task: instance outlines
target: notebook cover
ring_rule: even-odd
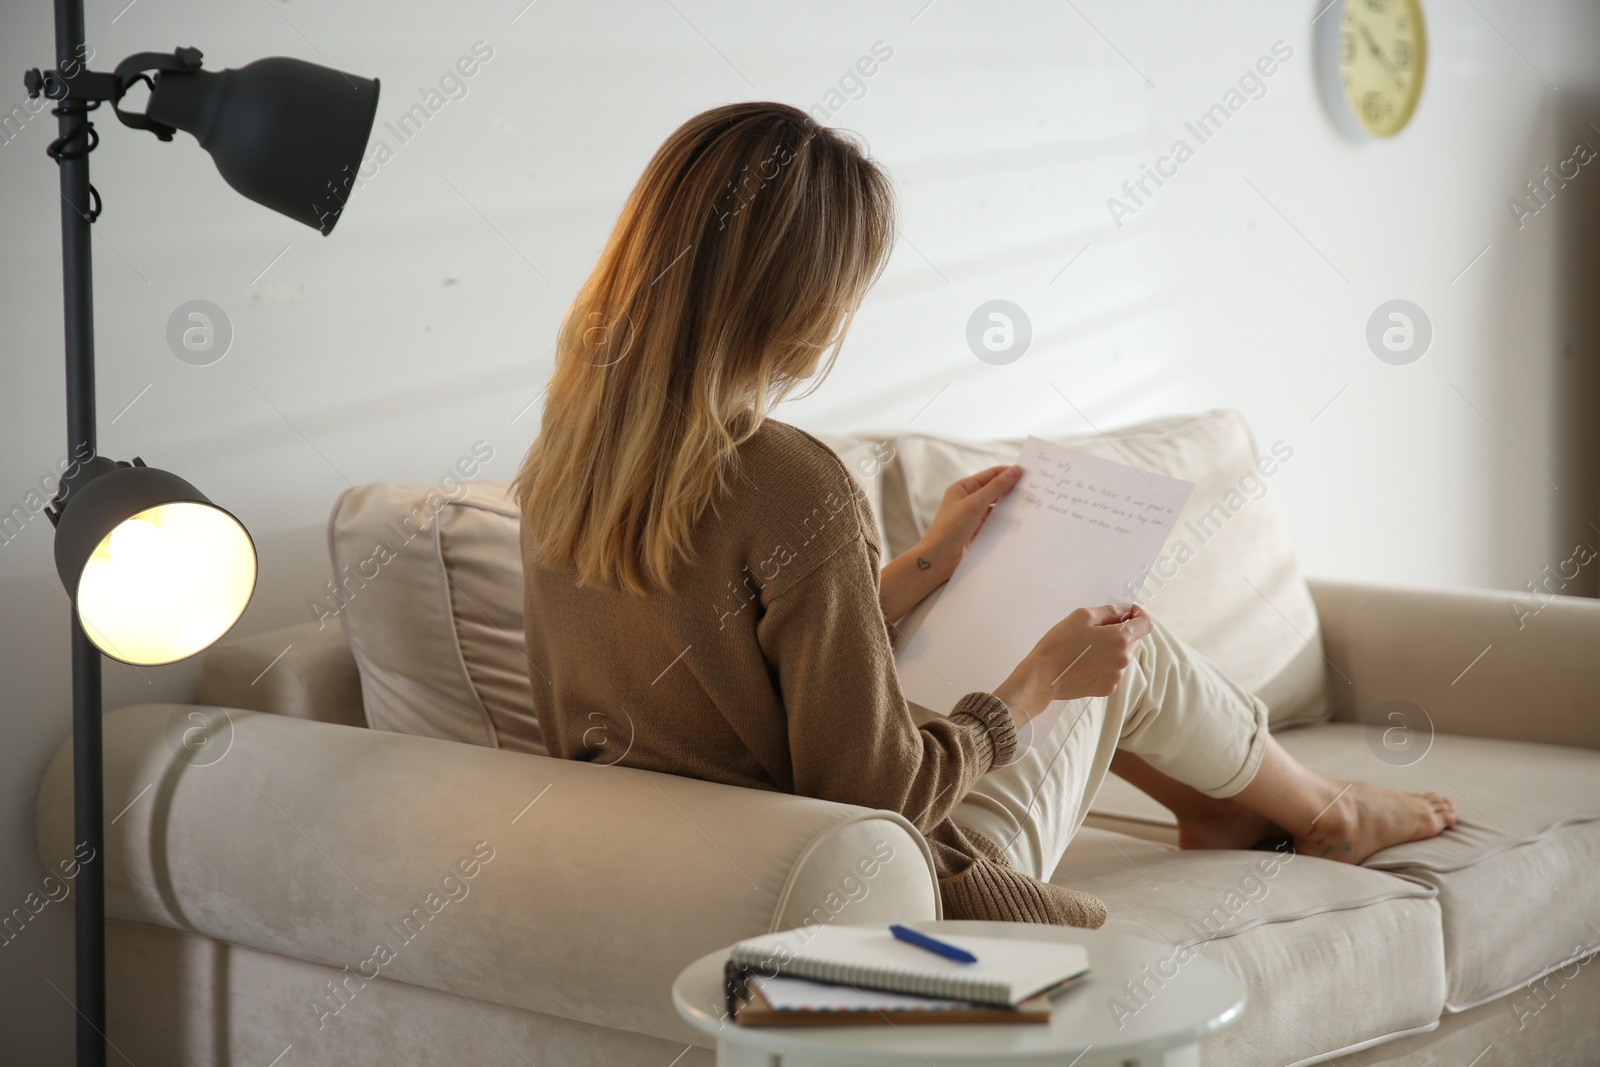
[[[958,1008],[918,1009],[882,1009],[866,1007],[838,1010],[774,1009],[757,986],[745,983],[743,997],[738,998],[732,1015],[737,1024],[747,1026],[840,1026],[949,1024],[1005,1024],[1048,1023],[1051,1017],[1052,1006],[1047,996],[1032,997],[1013,1008],[974,1003]],[[870,1000],[872,991],[861,991],[864,1004]]]

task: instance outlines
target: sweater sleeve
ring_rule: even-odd
[[[1017,743],[1013,719],[1004,703],[987,692],[963,696],[949,715],[917,727],[901,689],[878,597],[878,575],[867,540],[859,536],[834,550],[768,600],[757,630],[762,650],[776,677],[786,715],[794,793],[899,812],[924,831],[940,823],[988,768],[1012,761]]]

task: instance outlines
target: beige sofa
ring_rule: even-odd
[[[105,724],[111,1041],[135,1064],[247,1065],[442,1063],[709,1065],[715,1056],[672,1012],[668,985],[686,962],[741,937],[809,922],[868,922],[937,917],[939,908],[927,846],[900,815],[610,766],[625,754],[626,722],[597,720],[593,763],[541,756],[522,655],[514,512],[499,485],[435,487],[366,486],[340,499],[329,531],[335,581],[308,608],[319,621],[236,640],[208,652],[195,705],[144,705],[109,712]],[[1600,603],[1552,595],[1427,591],[1302,580],[1266,499],[1285,448],[1258,450],[1238,416],[1216,411],[1070,442],[1198,483],[1181,523],[1193,551],[1165,559],[1144,595],[1151,610],[1268,699],[1283,744],[1326,772],[1454,795],[1464,822],[1442,838],[1383,851],[1363,867],[1261,852],[1178,852],[1166,812],[1113,779],[1055,877],[1107,901],[1110,929],[1199,946],[1249,985],[1243,1019],[1203,1047],[1206,1064],[1600,1064],[1600,756]],[[913,543],[949,477],[1015,454],[1015,442],[974,444],[908,437],[831,441],[874,501],[889,551]],[[39,789],[38,854],[49,868],[71,853],[71,747],[64,743]],[[1089,988],[1112,1011],[1140,1010],[1137,995]]]

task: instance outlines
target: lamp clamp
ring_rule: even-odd
[[[27,70],[23,78],[30,99],[40,97],[65,102],[71,100],[80,101],[86,111],[104,102],[110,102],[121,123],[132,128],[149,130],[164,142],[172,140],[176,128],[150,119],[142,113],[123,111],[119,105],[126,92],[139,80],[152,84],[147,72],[168,71],[186,73],[201,70],[203,54],[194,47],[178,47],[171,53],[145,52],[134,54],[121,61],[112,73],[90,71],[75,62],[68,64],[66,70]]]
[[[115,69],[115,76],[121,88],[112,105],[117,116],[123,124],[132,128],[149,130],[163,141],[171,141],[176,131],[174,127],[149,118],[141,113],[123,111],[118,105],[122,96],[136,81],[143,80],[153,88],[147,71],[169,71],[187,73],[201,70],[203,54],[193,47],[179,47],[170,54],[150,52],[138,53],[121,61]]]
[[[30,98],[44,97],[53,100],[65,100],[71,98],[87,102],[99,102],[120,98],[122,92],[114,74],[90,71],[74,63],[69,71],[29,69],[24,76],[24,82]]]

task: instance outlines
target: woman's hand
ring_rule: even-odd
[[[1040,714],[1052,701],[1109,695],[1116,689],[1140,642],[1153,628],[1151,617],[1137,604],[1125,613],[1107,605],[1077,609],[1049,630],[994,694],[1011,708],[1020,724]]]
[[[930,571],[937,577],[936,586],[950,577],[995,504],[1019,481],[1022,471],[1021,466],[992,466],[947,487],[940,505],[926,533],[913,551],[919,568]]]
[[[914,548],[898,557],[882,570],[880,586],[880,602],[886,619],[892,622],[902,618],[936,588],[948,580],[996,502],[1018,482],[1022,468],[1015,466],[995,466],[960,480],[948,488],[926,533]]]

